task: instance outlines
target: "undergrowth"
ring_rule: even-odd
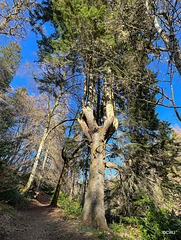
[[[10,214],[12,216],[16,216],[16,210],[12,207],[8,205],[1,202],[0,203],[0,216],[4,215],[5,214]]]
[[[175,214],[167,209],[161,208],[156,207],[152,201],[148,199],[147,195],[142,195],[142,196],[136,203],[140,208],[147,209],[140,214],[131,218],[127,217],[120,217],[120,223],[118,224],[113,222],[110,226],[113,230],[114,231],[120,233],[129,232],[129,236],[137,237],[137,239],[150,240],[161,240],[159,239],[168,240],[176,240],[180,239],[181,233],[181,222]]]
[[[20,193],[19,188],[19,179],[17,174],[11,169],[7,167],[7,168],[0,172],[1,177],[0,182],[0,201],[8,204],[19,210],[22,210],[28,207],[29,205],[29,200],[24,196]]]
[[[81,216],[82,212],[82,208],[77,198],[75,197],[71,199],[70,198],[68,194],[64,194],[64,193],[60,191],[58,201],[58,205],[63,209],[64,213],[64,218],[70,219],[68,218],[75,219],[76,219]]]
[[[121,239],[128,240],[161,240],[159,239],[168,240],[176,240],[180,239],[181,233],[181,222],[174,213],[166,209],[156,207],[152,201],[148,199],[147,195],[142,195],[135,203],[139,209],[144,209],[134,216],[130,218],[120,216],[120,224],[114,222],[109,226],[112,231],[104,231],[92,229],[89,227],[81,226],[81,231],[88,232],[93,235],[98,239],[117,240]],[[80,217],[82,212],[81,206],[79,202],[76,198],[71,199],[67,194],[60,192],[58,200],[58,205],[60,205],[64,212],[64,219],[76,219]]]

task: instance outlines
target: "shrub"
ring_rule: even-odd
[[[68,217],[73,216],[71,217],[76,218],[81,215],[82,211],[82,210],[81,206],[79,202],[76,198],[70,199],[68,195],[69,194],[65,194],[60,191],[58,201],[58,203],[64,211],[66,217]]]
[[[17,209],[21,210],[27,208],[29,205],[29,200],[24,197],[26,196],[21,195],[19,191],[16,189],[10,189],[2,192],[0,197],[0,201],[4,201],[12,206]]]
[[[163,209],[157,210],[153,204],[146,212],[146,213],[145,217],[139,218],[134,217],[135,222],[140,230],[142,235],[143,239],[148,240],[153,240],[166,239],[175,240],[179,239],[179,236],[181,236],[181,222],[177,217],[167,210]],[[169,234],[164,234],[164,232],[166,232]]]
[[[168,210],[163,208],[160,208],[156,207],[152,201],[148,199],[148,198],[145,194],[142,198],[138,200],[137,204],[141,207],[143,205],[147,210],[140,216],[134,217],[134,221],[141,232],[142,238],[146,240],[157,240],[161,239],[178,240],[181,235],[181,221],[177,218],[175,214]],[[168,234],[163,234],[166,232]]]
[[[167,209],[156,207],[154,203],[150,200],[146,194],[140,193],[137,200],[134,204],[136,208],[135,216],[131,218],[127,217],[120,217],[121,224],[117,224],[113,222],[110,226],[113,230],[119,233],[123,233],[126,231],[125,229],[129,230],[129,234],[133,234],[133,235],[137,234],[144,240],[161,240],[159,239],[168,240],[175,240],[180,239],[181,233],[181,222],[175,214]]]
[[[21,195],[18,189],[19,179],[17,174],[11,169],[7,167],[3,170],[5,171],[1,171],[0,188],[0,201],[2,201],[9,204],[17,209],[23,209],[29,206],[29,201],[25,198],[26,197]]]
[[[111,229],[115,232],[121,233],[122,232],[126,229],[123,224],[118,224],[113,221],[113,222],[110,226]]]
[[[134,220],[126,217],[124,221],[124,223],[119,223],[119,224],[114,222],[113,220],[113,222],[110,226],[110,227],[113,231],[119,233],[124,238],[120,238],[125,240],[129,239],[127,240],[136,239],[140,239],[141,235],[140,237],[140,232],[137,228],[136,229],[134,225],[133,228],[130,224],[130,222],[132,223],[133,221]]]

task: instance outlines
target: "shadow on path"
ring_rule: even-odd
[[[7,222],[6,219],[2,219],[3,226],[4,230],[3,240],[95,240],[96,238],[88,233],[82,232],[76,228],[81,222],[73,220],[67,221],[63,220],[61,212],[59,208],[53,208],[49,206],[49,201],[41,201],[44,203],[41,203],[37,200],[32,200],[32,206],[27,210],[18,212],[17,218],[9,218]]]

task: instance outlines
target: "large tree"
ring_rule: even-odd
[[[82,103],[82,110],[78,119],[80,125],[89,142],[91,153],[89,176],[89,181],[83,209],[83,219],[89,222],[96,227],[107,228],[104,206],[104,181],[105,159],[105,150],[108,142],[118,127],[118,120],[115,113],[116,96],[121,95],[120,92],[125,92],[126,88],[130,89],[137,86],[130,81],[135,78],[137,73],[140,72],[139,76],[140,80],[143,77],[141,73],[142,67],[146,62],[145,57],[145,53],[143,44],[146,37],[140,37],[141,31],[134,31],[135,43],[140,45],[139,50],[134,52],[134,47],[130,46],[130,38],[129,28],[126,28],[122,19],[117,19],[118,11],[113,2],[93,1],[70,1],[54,1],[54,20],[59,29],[60,38],[56,40],[52,41],[56,50],[60,51],[68,57],[72,62],[76,61],[81,66],[84,78],[84,85]],[[138,29],[139,19],[135,23]],[[105,165],[112,167],[114,165],[110,163]],[[143,52],[141,56],[138,53]]]
[[[44,7],[39,5],[40,14],[37,14],[37,20],[42,20],[42,23],[50,20],[55,28],[54,34],[47,38],[42,33],[42,41],[39,41],[41,55],[40,60],[48,56],[56,56],[57,53],[66,58],[67,64],[72,72],[81,74],[80,78],[82,81],[82,107],[78,121],[83,131],[89,142],[91,153],[89,176],[89,181],[83,209],[83,219],[89,222],[96,227],[107,228],[104,206],[104,173],[105,167],[116,168],[121,171],[121,168],[110,162],[105,164],[105,151],[109,140],[118,128],[118,121],[115,110],[117,106],[123,108],[131,100],[137,102],[131,97],[135,95],[138,99],[140,104],[143,100],[150,103],[153,99],[145,93],[145,82],[153,91],[158,92],[154,85],[152,73],[145,66],[149,64],[148,57],[149,50],[152,45],[155,34],[155,30],[150,27],[150,18],[144,14],[146,10],[145,1],[80,1],[60,0],[58,1],[43,1]],[[124,118],[124,114],[120,114],[120,118]],[[149,106],[145,109],[139,110],[147,111]],[[150,116],[154,115],[153,110]],[[157,101],[153,101],[155,105]]]

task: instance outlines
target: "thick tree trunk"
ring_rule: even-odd
[[[45,141],[48,135],[47,133],[47,129],[45,129],[45,131],[41,141],[39,147],[35,160],[33,166],[30,176],[26,185],[22,192],[23,194],[30,189],[31,186],[35,178],[35,176],[38,164],[41,154],[42,150],[44,147]]]
[[[87,221],[92,225],[99,228],[106,229],[108,228],[105,216],[104,201],[104,174],[105,166],[104,162],[105,156],[105,144],[103,140],[102,142],[102,135],[100,131],[97,132],[92,135],[91,154],[90,171],[89,180],[83,211],[83,220]]]
[[[82,105],[82,111],[78,120],[81,127],[89,142],[91,150],[91,157],[89,175],[89,181],[86,194],[85,201],[83,209],[83,220],[89,222],[93,226],[103,229],[108,229],[108,228],[105,216],[104,199],[104,184],[105,158],[105,154],[106,144],[110,138],[116,130],[118,126],[118,120],[114,112],[114,82],[112,76],[110,75],[111,71],[110,69],[108,74],[105,78],[103,84],[102,95],[102,99],[100,99],[101,93],[101,86],[98,80],[98,86],[97,109],[97,117],[95,114],[95,75],[92,76],[92,72],[89,70],[89,84],[85,83],[84,95]]]
[[[106,113],[105,120],[103,126],[98,126],[96,122],[94,117],[93,110],[88,106],[82,109],[83,114],[78,120],[78,121],[82,128],[89,141],[91,150],[91,158],[89,174],[89,181],[83,209],[83,220],[87,221],[93,226],[104,229],[108,229],[108,228],[105,216],[104,201],[104,186],[105,154],[106,143],[115,131],[118,125],[118,121],[114,114],[112,103],[106,105],[105,109]]]

